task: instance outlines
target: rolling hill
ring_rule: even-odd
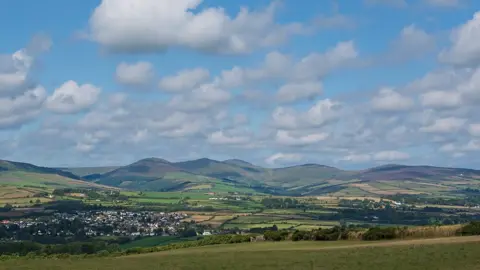
[[[224,184],[253,189],[262,192],[289,195],[320,195],[379,196],[399,193],[408,194],[430,193],[441,194],[446,194],[460,191],[467,187],[480,188],[480,170],[426,166],[386,165],[362,170],[352,171],[316,164],[307,164],[282,168],[265,168],[240,160],[235,159],[220,161],[205,158],[180,162],[170,162],[164,159],[152,158],[147,158],[102,174],[87,175],[83,178],[102,184],[131,189],[163,191],[169,191],[182,190],[200,185],[206,187]]]
[[[86,181],[85,181],[80,177],[70,172],[64,171],[58,169],[36,166],[31,164],[19,162],[0,160],[0,186],[5,186],[37,188],[50,189],[69,187],[83,187],[106,188],[111,188],[109,187]]]
[[[219,190],[247,190],[280,195],[337,196],[378,196],[393,195],[398,193],[405,194],[459,195],[467,188],[480,189],[480,170],[426,166],[411,166],[391,164],[362,170],[352,171],[316,164],[307,164],[282,168],[265,168],[237,159],[219,161],[205,158],[180,162],[173,162],[157,158],[146,158],[125,166],[56,169],[36,166],[32,164],[8,161],[0,161],[0,185],[34,185],[53,188],[63,186],[93,186],[102,187],[109,186],[132,190],[177,191],[197,189],[214,191]]]

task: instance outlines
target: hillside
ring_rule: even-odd
[[[147,254],[133,255],[116,258],[52,259],[28,259],[22,258],[7,260],[0,264],[0,269],[10,270],[21,269],[67,269],[71,270],[98,269],[241,269],[336,269],[340,270],[353,269],[363,270],[378,269],[388,270],[399,269],[446,270],[457,269],[461,261],[461,269],[468,270],[478,269],[480,246],[479,237],[453,237],[451,238],[412,240],[377,242],[363,244],[358,241],[313,242],[309,241],[291,242],[272,242],[236,244],[183,249]]]
[[[105,186],[85,181],[80,177],[70,172],[67,172],[53,168],[41,167],[26,163],[17,162],[2,160],[0,160],[0,186],[9,186],[21,188],[23,187],[34,188],[51,189],[67,187],[84,187],[109,188]]]
[[[446,195],[460,192],[466,188],[480,188],[480,170],[423,166],[387,165],[356,171],[350,171],[328,166],[316,164],[307,164],[282,168],[265,168],[237,159],[220,161],[204,158],[195,160],[179,162],[170,162],[164,159],[148,158],[103,174],[88,175],[83,178],[102,184],[141,190],[169,191],[182,190],[196,186],[202,186],[202,189],[211,189],[215,186],[225,184],[232,185],[236,188],[251,188],[261,192],[289,195],[311,195],[354,196],[375,196],[392,195],[397,193],[408,194],[418,194],[422,193],[440,195]]]
[[[62,171],[64,171],[69,172],[77,176],[82,177],[90,175],[98,175],[107,173],[119,168],[121,167],[119,166],[106,166],[104,167],[87,167],[67,168],[55,168]]]

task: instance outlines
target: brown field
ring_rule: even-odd
[[[227,216],[214,216],[212,219],[202,222],[204,224],[208,224],[213,226],[214,227],[218,227],[222,225],[224,223],[233,218],[233,216],[231,215]]]
[[[82,193],[68,193],[66,194],[67,196],[76,197],[85,198],[86,196],[86,194]]]
[[[373,194],[384,195],[407,194],[422,194],[422,192],[415,191],[398,188],[392,187],[392,189],[384,190],[377,188],[365,183],[352,183],[354,184],[350,184],[347,186],[356,187],[362,190]]]
[[[201,184],[197,185],[191,186],[185,188],[184,190],[194,190],[205,189],[209,189],[213,188],[213,185],[211,184]]]
[[[214,216],[212,215],[191,215],[191,216],[183,220],[184,221],[189,222],[193,220],[194,221],[198,223],[204,222],[214,218]]]

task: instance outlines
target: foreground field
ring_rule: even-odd
[[[0,269],[16,270],[43,269],[58,270],[62,269],[77,270],[100,269],[104,270],[123,269],[339,269],[366,269],[434,269],[438,270],[457,269],[460,263],[462,270],[477,269],[480,264],[480,237],[454,237],[438,239],[400,241],[367,243],[363,242],[309,242],[251,243],[234,245],[214,246],[115,258],[83,259],[39,260],[7,261],[0,264]]]

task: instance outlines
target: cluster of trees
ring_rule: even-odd
[[[480,205],[480,197],[477,193],[469,196],[454,198],[430,197],[417,195],[401,194],[396,195],[386,196],[386,198],[391,199],[397,201],[401,201],[407,204],[413,205],[420,204],[448,205],[457,206],[471,206]],[[465,189],[465,193],[470,194],[478,192],[476,189],[469,188]]]
[[[265,208],[274,209],[279,209],[298,208],[306,208],[306,205],[302,203],[296,199],[292,198],[278,198],[268,197],[270,198],[266,198],[262,199],[261,203]]]
[[[461,228],[458,233],[461,235],[480,235],[480,222],[476,221],[473,221],[466,225]]]
[[[74,255],[83,254],[94,254],[103,251],[111,252],[120,251],[120,248],[118,244],[110,244],[104,241],[80,242],[76,242],[58,245],[45,245],[38,243],[27,241],[23,241],[21,242],[0,242],[0,255],[15,255],[24,256],[30,254],[40,255],[65,254],[70,254]]]
[[[76,242],[59,245],[44,245],[37,243],[25,241],[21,242],[12,242],[4,243],[0,242],[0,255],[6,256],[10,255],[19,256],[37,256],[46,257],[58,254],[65,255],[83,255],[87,254],[95,256],[119,256],[133,254],[149,253],[184,248],[205,246],[209,245],[228,244],[250,242],[251,235],[213,235],[204,237],[200,236],[194,241],[189,241],[174,243],[168,245],[152,247],[139,247],[121,250],[118,242],[100,241],[80,242]]]
[[[10,204],[8,203],[6,204],[2,207],[0,207],[0,212],[8,212],[12,210],[13,208],[14,207]]]

